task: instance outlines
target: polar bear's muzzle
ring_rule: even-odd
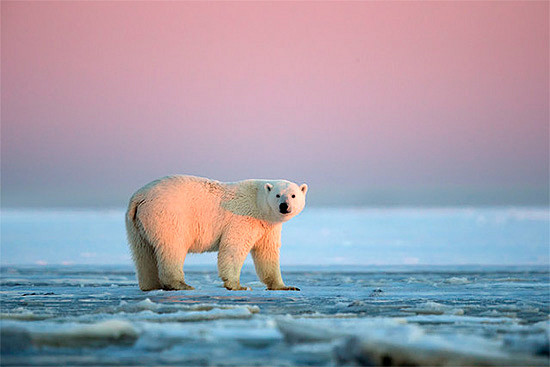
[[[279,205],[279,210],[281,214],[289,214],[291,211],[287,203],[285,202],[284,202]]]

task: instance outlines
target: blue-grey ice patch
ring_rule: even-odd
[[[464,315],[464,310],[460,308],[456,308],[446,305],[432,301],[428,301],[423,303],[418,304],[413,307],[409,307],[403,308],[403,311],[412,313],[420,315],[441,315],[445,314],[460,315]]]
[[[357,320],[328,319],[311,321],[307,319],[286,317],[277,319],[277,324],[287,341],[292,344],[303,343],[326,343],[332,341],[339,341],[335,349],[340,361],[346,364],[353,362],[366,363],[374,365],[428,365],[432,366],[449,365],[541,365],[547,365],[548,361],[545,357],[535,357],[526,353],[517,355],[508,353],[505,345],[501,342],[476,336],[458,335],[448,335],[444,337],[427,333],[418,325],[410,324],[404,319],[377,318]]]
[[[89,347],[105,347],[111,345],[132,345],[138,338],[139,334],[135,327],[129,321],[112,319],[95,323],[77,323],[73,322],[61,323],[55,323],[51,322],[39,324],[35,323],[8,322],[4,322],[2,326],[2,330],[20,330],[22,334],[29,335],[31,344],[36,347],[48,346],[49,347],[68,347],[72,348]]]

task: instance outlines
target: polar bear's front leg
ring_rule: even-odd
[[[250,290],[250,288],[240,286],[240,274],[245,259],[253,245],[261,235],[255,228],[245,221],[242,223],[233,223],[232,225],[222,237],[219,248],[218,257],[218,272],[220,277],[224,283],[224,287],[230,290]]]
[[[241,251],[237,246],[232,246],[227,244],[224,246],[220,245],[218,256],[218,272],[220,277],[224,283],[224,287],[229,290],[250,290],[250,287],[244,287],[240,285],[240,275],[243,264],[248,252]]]
[[[256,244],[251,251],[257,275],[264,284],[266,284],[268,290],[290,290],[299,291],[299,288],[285,285],[282,279],[280,268],[280,229],[280,227],[270,232]]]

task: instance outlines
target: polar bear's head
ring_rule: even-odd
[[[266,182],[263,187],[265,198],[266,209],[270,212],[267,213],[271,220],[278,222],[284,222],[299,214],[303,209],[305,205],[305,199],[308,187],[305,183],[299,186],[295,183],[283,180],[278,180]]]

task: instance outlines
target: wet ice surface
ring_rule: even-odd
[[[300,365],[429,364],[548,365],[550,298],[549,270],[545,267],[364,267],[283,268],[286,284],[301,287],[301,292],[266,291],[250,267],[243,269],[241,283],[251,287],[252,291],[226,291],[213,268],[196,266],[186,269],[186,281],[197,288],[192,291],[154,291],[145,293],[139,290],[131,267],[67,266],[50,267],[32,266],[24,267],[4,266],[1,275],[1,297],[2,365],[274,365],[289,366]]]

